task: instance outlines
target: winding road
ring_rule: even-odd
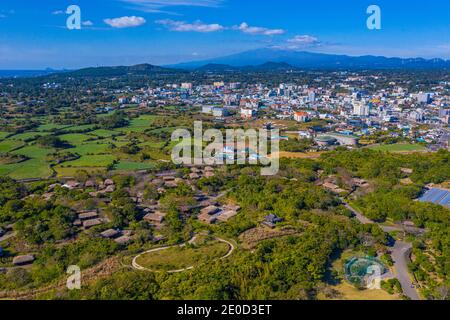
[[[412,249],[412,244],[410,243],[400,241],[396,241],[392,249],[392,257],[394,261],[394,267],[396,271],[396,277],[399,281],[402,287],[404,294],[412,300],[421,300],[421,299],[411,280],[408,268],[408,264],[410,260],[410,257]],[[375,222],[369,219],[362,214],[347,203],[342,199],[341,199],[346,208],[350,210],[355,216],[357,220],[363,224],[376,224]],[[393,226],[385,226],[378,224],[384,232],[390,233],[388,232],[399,231],[404,232],[404,228]]]

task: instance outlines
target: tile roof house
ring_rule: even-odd
[[[87,220],[99,217],[97,211],[89,211],[87,212],[82,212],[78,214],[78,219],[83,220]]]
[[[26,265],[32,263],[35,259],[33,255],[23,255],[21,256],[16,256],[13,260],[13,264],[17,266]]]
[[[156,213],[150,213],[145,216],[144,215],[144,220],[151,223],[156,223],[161,224],[164,220],[164,216],[160,214]]]
[[[273,214],[270,214],[265,217],[264,216],[264,220],[262,224],[270,228],[275,228],[277,223],[283,222],[283,219]]]
[[[69,181],[65,183],[62,187],[67,189],[72,190],[79,187],[80,185],[80,183],[76,181],[72,180],[73,181]]]
[[[115,238],[119,235],[120,235],[120,232],[116,230],[112,229],[110,229],[101,233],[100,235],[104,238],[110,239]]]
[[[86,229],[93,228],[91,227],[97,226],[103,224],[103,221],[100,219],[90,219],[92,220],[87,220],[83,222],[83,227]]]

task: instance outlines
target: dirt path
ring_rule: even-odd
[[[137,259],[146,254],[166,250],[177,246],[165,246],[167,247],[163,247],[150,250],[142,253],[133,258],[132,263],[132,267],[137,270],[143,271],[158,272],[158,271],[151,270],[142,266],[137,263]],[[226,240],[219,238],[215,238],[215,240],[225,243],[229,246],[229,250],[226,255],[218,259],[222,260],[228,258],[234,252],[235,248],[234,244]],[[166,271],[168,273],[179,273],[194,269],[194,265],[183,269]],[[198,236],[194,236],[188,243],[190,244],[194,243]],[[184,247],[187,245],[185,244],[181,244],[183,245],[179,245],[179,247]]]

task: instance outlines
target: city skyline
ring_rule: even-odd
[[[362,55],[378,55],[390,57],[417,57],[450,59],[450,33],[447,14],[450,4],[431,0],[424,11],[423,5],[398,0],[395,4],[387,1],[345,1],[338,4],[323,0],[310,3],[287,0],[258,2],[253,0],[246,1],[224,0],[121,0],[89,2],[85,0],[52,2],[48,0],[30,3],[22,0],[15,1],[5,0],[0,7],[0,69],[78,68],[103,65],[129,65],[141,63],[164,65],[197,60],[203,60],[265,47],[357,56]],[[75,4],[81,8],[81,30],[67,30],[66,21],[69,16],[66,12],[67,7]],[[366,25],[368,7],[374,4],[381,8],[381,30],[369,30]]]

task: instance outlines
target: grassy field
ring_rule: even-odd
[[[53,124],[42,124],[44,125],[40,125],[36,130],[40,132],[49,132],[55,130],[65,129],[71,126],[67,125],[63,125]]]
[[[47,162],[38,159],[32,159],[19,163],[7,165],[0,165],[0,176],[7,175],[14,179],[22,180],[23,179],[36,179],[47,178],[52,176],[53,172],[50,168]]]
[[[339,292],[340,296],[337,300],[380,300],[384,301],[389,300],[400,300],[398,296],[392,295],[383,290],[360,290],[354,287],[347,283],[341,283],[341,284],[331,287]]]
[[[142,170],[151,169],[155,166],[153,164],[147,163],[143,163],[127,161],[120,161],[114,168],[114,170],[121,171],[131,171]]]
[[[16,150],[10,153],[15,154],[22,155],[28,157],[28,158],[37,159],[44,161],[44,158],[55,151],[54,149],[48,149],[44,148],[34,145],[28,145],[24,147]]]
[[[94,125],[88,124],[86,125],[72,126],[64,129],[65,134],[66,133],[86,131],[86,132],[89,131],[94,130],[96,126]]]
[[[427,148],[421,145],[417,144],[399,143],[400,144],[384,145],[379,145],[371,146],[368,148],[374,150],[379,151],[383,151],[397,153],[418,152],[422,152],[427,150]]]
[[[47,149],[32,145],[29,145],[11,152],[12,154],[16,154],[25,156],[30,159],[23,162],[13,164],[3,165],[0,166],[0,175],[7,175],[15,179],[29,179],[46,178],[51,177],[53,173],[45,159],[47,155],[53,152],[53,149]]]
[[[16,140],[29,141],[37,139],[39,137],[45,136],[51,134],[47,132],[26,132],[24,133],[18,134],[11,137],[8,139]]]
[[[0,140],[2,140],[6,138],[8,136],[12,134],[8,132],[0,132]]]
[[[88,154],[94,155],[111,153],[112,151],[111,146],[112,148],[112,144],[110,143],[90,142],[92,143],[85,143],[77,145],[73,148],[69,149],[70,152],[78,154],[82,156],[83,155],[90,155]]]
[[[62,167],[59,165],[60,166],[56,166],[53,168],[56,173],[58,177],[70,177],[74,178],[77,177],[77,173],[80,171],[84,171],[90,174],[97,174],[97,173],[101,174],[105,174],[106,172],[106,168],[96,167]]]
[[[95,137],[90,135],[84,134],[79,134],[73,133],[75,134],[68,134],[60,135],[59,138],[73,145],[77,145],[82,143],[90,139],[96,138]]]
[[[1,142],[0,143],[0,153],[4,153],[9,152],[14,149],[18,148],[25,144],[21,141],[11,140],[5,140]]]
[[[79,158],[79,159],[67,162],[65,162],[60,166],[63,167],[95,167],[93,168],[100,167],[105,167],[105,168],[112,164],[114,160],[116,160],[115,156],[111,155],[87,155]]]
[[[173,247],[163,250],[145,254],[139,257],[136,262],[143,267],[155,271],[168,271],[179,270],[200,265],[225,256],[230,249],[228,245],[217,240],[207,240],[193,245],[188,245],[184,247]]]
[[[134,132],[139,133],[143,132],[148,129],[150,129],[154,121],[159,118],[159,116],[149,115],[143,115],[139,117],[131,120],[129,125],[128,126],[123,128],[117,129],[117,131],[122,132]]]
[[[102,129],[98,129],[100,130],[97,130],[89,132],[90,135],[94,135],[103,138],[107,138],[118,135],[121,134],[116,131]]]

